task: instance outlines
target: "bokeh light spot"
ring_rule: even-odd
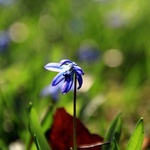
[[[54,18],[47,14],[43,15],[42,15],[39,20],[39,23],[43,28],[50,29],[53,27],[53,28],[57,28],[57,24]]]
[[[111,67],[117,67],[121,65],[123,61],[123,55],[119,50],[115,49],[111,49],[109,50],[108,50],[104,53],[103,58],[103,60],[106,66]]]
[[[25,150],[24,145],[21,141],[16,141],[11,143],[10,142],[9,149],[10,150]]]
[[[29,33],[28,30],[27,26],[23,23],[21,22],[16,22],[10,26],[10,28],[9,32],[11,40],[18,43],[23,42],[27,39]]]
[[[78,91],[86,92],[90,89],[93,84],[94,80],[93,80],[92,76],[86,74],[86,75],[83,76],[83,83],[82,88]],[[84,82],[85,81],[87,82]]]

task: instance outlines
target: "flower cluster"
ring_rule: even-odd
[[[73,61],[66,59],[61,60],[59,63],[49,63],[43,67],[46,69],[52,71],[59,72],[55,77],[52,82],[52,86],[56,86],[57,85],[62,81],[64,80],[64,83],[63,83],[61,91],[62,91],[62,94],[67,94],[65,93],[69,92],[72,87],[74,78],[74,74],[77,79],[78,83],[78,88],[76,89],[80,89],[82,85],[83,82],[82,75],[84,75],[84,73],[82,69],[74,62],[71,62]]]

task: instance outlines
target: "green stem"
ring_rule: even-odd
[[[77,138],[76,133],[76,86],[77,82],[76,75],[75,73],[74,86],[74,96],[73,109],[73,150],[77,150],[77,146],[76,139]]]

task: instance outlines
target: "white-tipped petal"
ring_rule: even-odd
[[[48,63],[48,64],[44,66],[44,68],[51,71],[60,72],[64,71],[68,68],[64,66],[60,66],[60,63]]]

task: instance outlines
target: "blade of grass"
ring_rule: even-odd
[[[32,136],[35,141],[35,143],[37,147],[38,150],[50,150],[50,148],[47,142],[43,133],[39,122],[38,117],[35,110],[30,102],[29,111],[29,130]]]
[[[45,114],[45,115],[42,120],[41,123],[42,130],[44,133],[51,127],[53,119],[53,107],[50,105],[49,105]]]
[[[126,150],[141,150],[144,137],[144,129],[143,118],[141,118],[136,125],[136,126],[133,132],[127,145],[127,146]]]
[[[35,134],[33,136],[34,140],[37,150],[41,150],[40,146]]]
[[[120,138],[121,133],[122,123],[121,113],[119,113],[112,122],[106,135],[105,140],[106,141],[112,141],[115,136],[116,141],[118,142]],[[103,150],[110,150],[114,149],[114,145],[112,144],[110,144],[105,146],[104,145]]]
[[[114,136],[113,140],[114,144],[114,150],[120,150],[119,146]]]

